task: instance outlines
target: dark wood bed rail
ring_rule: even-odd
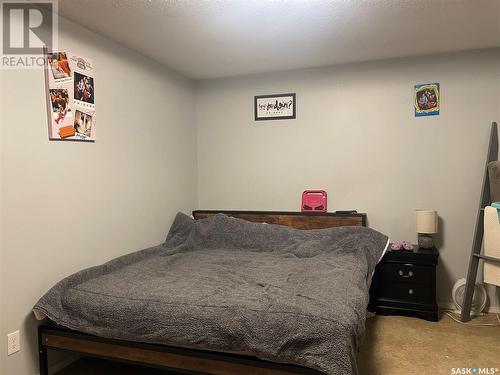
[[[189,373],[227,375],[243,374],[248,375],[321,375],[320,372],[302,367],[265,361],[253,357],[224,353],[220,353],[191,349],[186,349],[167,346],[103,338],[74,331],[61,327],[39,326],[39,338],[40,375],[48,375],[47,350],[58,350],[80,354],[84,356],[99,358],[115,361],[136,364],[173,371],[185,371]]]
[[[40,375],[48,375],[48,350],[57,350],[80,354],[84,356],[100,358],[121,362],[125,362],[189,373],[223,375],[295,375],[299,374],[310,375],[322,375],[319,371],[297,366],[272,362],[261,360],[255,357],[190,349],[179,348],[163,345],[111,339],[90,335],[50,324],[39,326],[38,333]],[[367,222],[366,214],[358,213],[348,214],[254,211],[197,210],[192,212],[195,219],[202,219],[221,213],[234,217],[253,222],[263,222],[284,225],[299,229],[318,229],[343,226],[366,226]]]
[[[311,229],[322,229],[343,226],[367,226],[367,215],[364,213],[351,213],[347,214],[331,213],[307,213],[297,212],[275,211],[241,211],[219,210],[194,210],[192,216],[196,219],[203,219],[221,213],[233,217],[253,222],[263,222],[271,224],[278,224],[287,226],[298,229],[310,230]]]

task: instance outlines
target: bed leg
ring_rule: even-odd
[[[40,371],[40,375],[48,375],[48,368],[47,353],[47,349],[43,348],[42,347],[39,351],[39,357]]]
[[[48,359],[47,350],[45,346],[43,345],[42,340],[42,330],[41,325],[38,330],[38,341],[39,361],[40,375],[48,375]]]

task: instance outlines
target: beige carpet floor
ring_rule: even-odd
[[[453,374],[452,370],[459,368],[487,368],[500,369],[500,326],[492,327],[485,327],[460,324],[443,314],[439,322],[430,322],[420,319],[395,316],[378,316],[367,320],[367,334],[358,356],[358,363],[361,375],[404,375],[423,374],[428,375]],[[172,373],[129,365],[84,358],[74,363],[56,375],[109,375],[113,374],[126,375],[163,375]],[[495,315],[491,314],[475,319],[470,324],[491,323],[499,323]],[[487,372],[489,375],[496,372]]]
[[[473,319],[469,325],[457,323],[443,313],[439,322],[429,322],[424,320],[406,317],[394,316],[378,316],[367,320],[367,333],[358,357],[358,366],[362,375],[437,374],[451,375],[453,368],[491,368],[500,370],[500,326],[472,326],[472,324],[490,323],[499,324],[496,316],[491,314]]]

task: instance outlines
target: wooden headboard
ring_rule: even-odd
[[[271,224],[278,224],[287,226],[298,229],[321,229],[333,227],[348,226],[366,226],[367,218],[365,213],[344,214],[330,213],[313,213],[291,212],[267,211],[234,211],[212,210],[197,210],[193,212],[193,216],[196,220],[206,218],[221,213],[233,217],[253,222],[263,222]]]

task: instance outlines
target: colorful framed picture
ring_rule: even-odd
[[[440,83],[429,83],[427,84],[423,84],[415,85],[414,96],[415,117],[425,116],[439,115],[440,109]]]
[[[288,93],[286,94],[265,95],[255,96],[254,99],[254,105],[255,121],[287,119],[296,119],[296,93]]]

